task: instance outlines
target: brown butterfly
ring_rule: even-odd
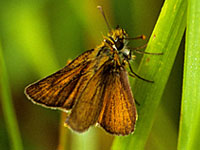
[[[137,118],[137,113],[135,103],[129,83],[126,68],[127,63],[131,73],[128,73],[132,76],[136,76],[141,79],[151,82],[151,81],[144,79],[135,74],[132,69],[129,61],[132,59],[132,50],[137,50],[138,48],[130,50],[127,46],[128,40],[133,39],[145,38],[142,36],[135,38],[129,38],[124,29],[118,27],[115,29],[110,31],[107,36],[104,37],[104,41],[94,49],[85,52],[72,61],[65,67],[53,74],[26,87],[25,93],[32,102],[47,107],[58,109],[65,111],[71,110],[66,120],[65,124],[75,131],[82,132],[86,130],[91,126],[97,123],[109,133],[119,135],[127,135],[133,132]],[[101,7],[99,7],[108,26],[107,20]]]

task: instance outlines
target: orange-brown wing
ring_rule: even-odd
[[[59,108],[64,110],[69,109],[71,109],[74,103],[74,100],[79,96],[81,92],[84,88],[89,80],[93,75],[93,71],[92,67],[94,67],[95,63],[92,59],[94,56],[93,51],[95,50],[89,50],[78,57],[68,65],[62,69],[51,75],[37,82],[30,85],[25,89],[25,93],[29,99],[31,99],[34,103],[41,104],[41,105],[53,108]]]
[[[103,105],[102,110],[99,117],[98,122],[106,131],[112,134],[121,135],[127,135],[133,132],[134,130],[135,124],[137,117],[137,115],[135,103],[131,90],[128,79],[127,73],[124,68],[120,67],[119,73],[112,73],[108,76],[106,80],[107,80],[105,88],[105,92],[103,96]]]
[[[90,126],[96,124],[94,123],[99,122],[104,129],[110,133],[121,135],[125,135],[133,132],[137,115],[134,101],[129,84],[126,71],[121,67],[118,72],[115,72],[114,67],[111,61],[108,61],[102,66],[90,80],[74,106],[71,113],[68,117],[66,121],[66,125],[70,127],[74,130],[80,132],[87,130]]]
[[[105,91],[105,79],[106,75],[104,70],[106,65],[104,64],[94,75],[88,83],[84,90],[76,102],[76,103],[73,108],[70,115],[68,117],[65,125],[69,127],[78,132],[82,132],[86,130],[92,125],[94,125],[97,121],[102,108],[103,101],[102,100],[102,95],[104,95]]]

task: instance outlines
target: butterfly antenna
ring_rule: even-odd
[[[111,30],[111,29],[106,17],[104,12],[102,6],[97,6],[97,7],[100,11],[103,16],[109,30],[110,32]]]

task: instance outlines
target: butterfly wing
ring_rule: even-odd
[[[74,130],[80,132],[82,132],[86,130],[92,125],[96,123],[99,115],[102,108],[103,101],[102,100],[103,97],[102,96],[105,92],[105,87],[104,89],[105,84],[104,81],[105,77],[104,72],[104,66],[106,65],[103,65],[94,75],[88,83],[84,90],[78,99],[66,121],[66,126],[68,126]]]
[[[133,132],[134,130],[135,124],[137,117],[137,115],[135,103],[131,90],[129,83],[127,73],[126,71],[122,66],[119,71],[119,73],[111,73],[108,77],[107,75],[107,80],[105,88],[106,89],[104,94],[103,101],[103,105],[102,110],[99,116],[98,122],[107,132],[118,135],[127,135]]]
[[[135,105],[133,97],[130,88],[126,72],[122,66],[119,72],[113,71],[113,64],[109,61],[103,65],[90,80],[74,106],[70,115],[66,120],[66,124],[71,127],[74,131],[82,132],[88,129],[92,125],[93,125],[98,121],[103,128],[110,133],[125,135],[131,133],[134,129],[137,114]]]
[[[58,108],[62,110],[64,110],[71,109],[75,101],[79,96],[89,80],[93,76],[94,72],[94,68],[96,64],[95,56],[97,52],[94,51],[96,50],[89,50],[78,57],[73,61],[62,69],[51,75],[37,82],[30,85],[25,89],[25,93],[29,99],[31,99],[34,103],[41,104],[41,105],[53,108]]]

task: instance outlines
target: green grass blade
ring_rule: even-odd
[[[180,127],[179,138],[178,149],[181,150],[186,150],[199,149],[200,129],[199,130],[200,118],[200,56],[200,8],[200,1],[198,0],[190,0],[192,1],[188,1],[187,23],[186,40],[185,62],[184,63],[184,75],[183,84],[182,103],[181,114]]]
[[[71,147],[72,150],[97,150],[99,149],[98,136],[97,132],[96,132],[95,128],[90,128],[89,130],[81,134],[73,132]]]
[[[14,107],[12,101],[10,88],[9,84],[9,80],[8,78],[6,66],[4,60],[2,51],[1,47],[1,43],[0,45],[0,82],[0,91],[2,107],[3,112],[6,123],[7,129],[8,132],[11,140],[11,144],[9,145],[13,145],[10,147],[15,150],[21,150],[23,149],[22,142],[19,129],[17,122],[16,116],[15,114]]]
[[[160,56],[152,55],[145,55],[143,58],[139,68],[138,74],[148,79],[155,81],[154,84],[149,83],[136,79],[136,81],[133,88],[133,92],[137,101],[139,101],[140,105],[138,108],[138,114],[139,118],[136,125],[136,129],[134,134],[126,137],[116,137],[114,141],[112,149],[115,150],[127,150],[131,149],[140,150],[144,149],[144,147],[152,126],[155,113],[158,106],[161,98],[175,59],[186,25],[186,6],[187,4],[185,0],[166,0],[162,10],[155,28],[150,39],[150,41],[146,50],[146,51],[151,52],[164,52],[164,54]]]
[[[61,113],[60,126],[59,137],[59,141],[58,148],[56,149],[61,150],[69,150],[71,145],[70,142],[71,144],[70,130],[67,129],[64,125],[64,123],[67,117],[67,113],[63,112]]]

